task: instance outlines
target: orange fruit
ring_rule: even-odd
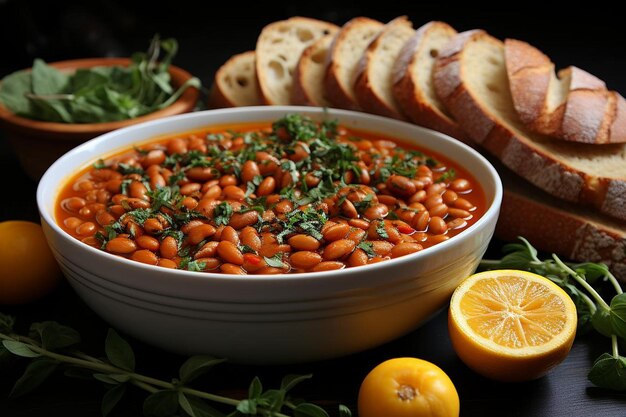
[[[0,305],[6,304],[11,305],[28,303],[42,297],[53,289],[58,283],[62,275],[60,270],[47,243],[41,225],[25,221],[6,221],[0,223]]]
[[[470,276],[455,291],[450,302],[448,326],[454,349],[464,363],[478,373],[493,379],[505,381],[524,381],[540,377],[566,358],[574,341],[577,324],[577,310],[570,297],[559,287],[547,278],[526,271],[510,270],[492,270]]]
[[[366,376],[361,385],[358,397],[358,416],[363,417],[458,417],[460,409],[459,397],[454,385],[445,372],[433,363],[417,358],[406,357],[390,359],[379,364]]]

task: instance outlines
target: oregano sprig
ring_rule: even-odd
[[[39,387],[53,372],[63,369],[66,376],[83,378],[87,377],[102,382],[106,388],[101,407],[102,417],[108,417],[131,386],[141,389],[149,394],[143,404],[143,415],[150,417],[168,417],[172,416],[209,417],[261,416],[270,417],[328,417],[328,412],[315,404],[293,400],[289,394],[296,385],[311,378],[313,375],[288,375],[283,378],[280,388],[265,390],[259,378],[255,377],[250,385],[247,398],[236,399],[195,389],[189,385],[225,360],[206,355],[197,355],[189,358],[181,365],[177,377],[169,381],[154,378],[137,372],[135,355],[131,345],[114,330],[109,328],[104,347],[106,358],[98,359],[75,349],[81,338],[76,330],[52,321],[32,324],[28,337],[13,332],[14,318],[0,313],[0,365],[10,357],[18,356],[29,360],[27,367],[10,392],[12,396],[24,395]],[[340,405],[339,415],[348,417],[352,414],[347,407]],[[219,410],[231,408],[230,414]]]
[[[611,339],[611,352],[602,354],[594,363],[587,378],[598,387],[621,391],[626,390],[626,357],[619,354],[619,341],[626,342],[626,296],[618,281],[605,264],[588,262],[582,263],[568,263],[561,260],[557,255],[553,254],[550,259],[540,260],[536,249],[524,237],[519,237],[522,243],[511,243],[503,247],[504,257],[499,260],[482,260],[479,266],[483,269],[516,269],[529,271],[543,276],[551,280],[561,287],[570,295],[577,307],[579,333],[592,329]],[[608,303],[602,296],[599,286],[604,283],[610,284],[616,294]]]

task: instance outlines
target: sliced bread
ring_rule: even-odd
[[[370,43],[378,34],[384,26],[381,22],[365,17],[356,17],[344,24],[332,43],[331,50],[328,56],[328,63],[324,83],[328,98],[335,107],[353,110],[359,110],[354,91],[354,79],[359,61]]]
[[[266,26],[258,37],[256,47],[256,70],[261,97],[264,103],[270,105],[285,105],[290,103],[294,72],[300,56],[305,49],[319,39],[327,35],[336,33],[339,28],[334,24],[314,19],[302,17],[293,17],[286,20],[274,22]]]
[[[318,106],[330,107],[330,103],[326,97],[326,92],[323,81],[325,73],[327,57],[333,37],[332,35],[328,35],[321,38],[304,50],[295,69],[291,103],[295,105]]]
[[[626,222],[616,220],[597,214],[593,210],[559,200],[538,189],[512,173],[507,169],[496,165],[503,181],[505,190],[495,235],[504,241],[515,241],[518,236],[522,236],[529,240],[537,249],[548,252],[553,252],[567,259],[583,262],[587,261],[606,263],[617,277],[626,282]]]
[[[481,31],[469,31],[457,35],[441,52],[436,64],[434,75],[434,83],[437,94],[470,137],[516,173],[547,192],[567,201],[584,203],[594,206],[601,212],[620,219],[626,219],[626,144],[609,144],[600,146],[556,140],[530,132],[520,121],[512,101],[504,58],[504,47],[502,42]]]
[[[240,54],[234,55],[219,68],[215,75],[214,80],[209,97],[209,107],[215,108],[260,105],[261,101],[259,95],[255,67],[255,51],[249,51]]]
[[[404,45],[393,67],[392,77],[393,81],[393,93],[398,104],[405,114],[415,123],[447,134],[465,142],[465,133],[452,118],[448,111],[435,93],[432,78],[432,74],[435,62],[441,48],[451,40],[457,33],[452,27],[443,22],[434,21],[426,24],[419,28],[412,38]]]
[[[387,24],[370,44],[359,61],[354,86],[355,96],[360,107],[365,111],[402,120],[406,120],[393,95],[392,70],[393,64],[397,59],[403,46],[415,33],[411,23],[405,16],[394,19]]]
[[[505,60],[513,102],[522,122],[530,129],[538,133],[570,141],[598,144],[626,142],[626,113],[619,110],[626,107],[625,99],[616,92],[607,90],[604,82],[585,71],[573,66],[562,70],[555,76],[555,66],[548,57],[536,48],[523,41],[508,39],[505,42]]]

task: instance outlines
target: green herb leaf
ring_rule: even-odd
[[[135,367],[135,356],[130,344],[119,335],[114,329],[110,328],[105,342],[105,351],[107,357],[112,364],[120,368],[130,371],[134,371]]]
[[[452,168],[443,173],[435,182],[438,183],[453,180],[456,176],[456,171]]]
[[[55,68],[48,65],[41,59],[35,59],[32,68],[32,92],[37,95],[47,95],[63,93],[68,84],[69,78],[67,74],[60,71]]]
[[[28,117],[31,112],[31,101],[25,96],[33,91],[31,89],[32,83],[32,76],[31,72],[19,71],[11,74],[3,78],[0,84],[0,102],[15,114]]]
[[[255,400],[252,400],[246,399],[239,402],[236,408],[240,413],[250,415],[256,415],[257,413],[257,404]]]
[[[346,406],[342,404],[340,404],[339,407],[339,416],[342,417],[352,417],[352,413],[350,409]]]
[[[277,268],[281,268],[285,266],[282,259],[283,258],[283,254],[279,252],[280,253],[276,253],[273,257],[268,257],[264,256],[264,260],[266,261],[267,265],[273,267]]]
[[[27,358],[35,358],[41,356],[40,354],[35,352],[26,344],[22,342],[10,340],[3,340],[2,343],[7,350],[14,355]]]
[[[258,406],[262,406],[274,412],[280,411],[283,406],[285,399],[286,391],[282,390],[270,389],[263,393],[257,400]]]
[[[626,358],[620,356],[616,358],[606,352],[597,359],[588,375],[588,379],[595,385],[599,387],[620,391],[626,390]]]
[[[112,387],[107,391],[103,397],[101,405],[101,411],[102,417],[107,417],[123,397],[125,393],[127,388],[127,384],[121,384]]]
[[[143,412],[145,416],[160,417],[170,417],[176,414],[179,408],[178,393],[174,390],[162,390],[153,394],[146,398],[143,404]]]
[[[263,388],[260,379],[256,376],[252,381],[249,387],[248,392],[248,399],[253,400],[255,400],[259,398],[263,391]]]
[[[193,417],[197,417],[194,411],[194,409],[190,403],[188,399],[183,392],[179,391],[178,394],[178,402],[180,406],[189,416]]]
[[[49,358],[42,357],[36,359],[29,363],[24,373],[17,381],[13,387],[13,388],[9,396],[16,397],[29,393],[40,385],[55,371],[59,364],[59,362]]]
[[[611,300],[610,307],[610,320],[612,329],[614,334],[623,339],[626,339],[626,292],[621,294],[617,295]]]
[[[368,257],[368,258],[372,258],[377,256],[376,252],[374,251],[373,244],[370,242],[363,241],[358,244],[357,247],[358,248],[364,251]]]
[[[297,406],[294,410],[294,417],[329,417],[328,413],[323,409],[315,404],[307,403],[302,403]]]
[[[312,374],[300,375],[289,374],[284,377],[281,382],[281,390],[288,392],[292,389],[297,385],[302,382],[312,378]]]
[[[227,226],[233,213],[232,207],[229,203],[224,201],[216,206],[214,210],[214,221],[217,226],[223,225]]]
[[[225,417],[224,413],[217,410],[208,405],[205,401],[193,396],[186,396],[187,401],[189,405],[193,411],[195,417]]]
[[[610,311],[603,308],[598,308],[591,318],[591,322],[593,326],[593,328],[601,334],[607,337],[611,337],[613,331],[611,321],[611,316]]]
[[[68,347],[76,344],[81,341],[79,333],[75,330],[69,327],[61,325],[59,323],[52,321],[46,321],[39,323],[33,323],[30,328],[30,333],[31,337],[40,340],[43,348],[52,351]]]
[[[184,362],[179,371],[179,375],[182,385],[187,384],[205,373],[215,365],[226,361],[225,359],[221,359],[206,355],[197,355],[189,358]]]
[[[15,321],[14,317],[4,314],[0,313],[0,332],[8,333],[12,332]]]
[[[380,237],[383,239],[388,239],[389,237],[388,233],[386,231],[384,221],[380,220],[377,223],[376,227],[376,231],[379,237]]]

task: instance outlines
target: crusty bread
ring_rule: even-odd
[[[599,146],[561,141],[534,134],[524,127],[516,113],[510,93],[504,58],[503,43],[482,31],[472,31],[459,34],[442,50],[436,64],[434,82],[437,94],[470,137],[519,175],[551,194],[565,200],[593,205],[601,212],[620,219],[626,219],[626,145],[610,144]]]
[[[585,71],[573,66],[560,71],[555,76],[554,65],[548,57],[536,48],[523,41],[508,39],[505,42],[505,60],[513,102],[522,122],[532,131],[570,141],[598,144],[626,142],[626,113],[617,111],[625,106],[624,98],[616,92],[607,90],[604,82]]]
[[[255,67],[255,51],[249,51],[240,54],[234,55],[219,68],[215,75],[213,85],[209,97],[209,107],[214,108],[261,105],[259,95]]]
[[[606,263],[617,277],[626,282],[626,222],[616,220],[597,214],[593,210],[557,199],[531,185],[501,166],[496,165],[503,181],[505,191],[496,230],[496,236],[505,241],[515,241],[517,236],[522,236],[529,240],[537,249],[548,252],[552,252],[567,259],[582,262],[586,261]]]
[[[256,71],[262,100],[267,105],[284,105],[290,103],[294,72],[301,54],[306,48],[324,36],[336,33],[339,28],[334,24],[314,19],[302,17],[293,17],[286,20],[274,22],[266,26],[259,35],[256,46]]]
[[[405,43],[413,36],[415,32],[410,21],[404,15],[389,22],[369,45],[358,64],[354,86],[355,96],[360,107],[365,111],[402,120],[406,120],[397,104],[393,95],[392,74],[392,67]]]
[[[451,26],[443,22],[432,21],[419,28],[414,35],[403,47],[394,65],[392,75],[394,96],[402,111],[415,123],[444,133],[465,142],[466,134],[451,117],[447,110],[435,93],[432,78],[432,74],[435,62],[441,48],[451,40],[457,33]]]
[[[381,22],[365,17],[358,17],[352,19],[343,25],[341,29],[334,39],[328,57],[327,71],[324,82],[328,98],[335,107],[353,110],[360,110],[354,91],[354,79],[359,61],[370,43],[378,34],[384,26]]]
[[[326,97],[326,92],[323,81],[325,73],[327,57],[333,37],[332,35],[328,35],[321,38],[304,50],[295,69],[291,103],[295,105],[318,106],[330,107],[330,103]]]

